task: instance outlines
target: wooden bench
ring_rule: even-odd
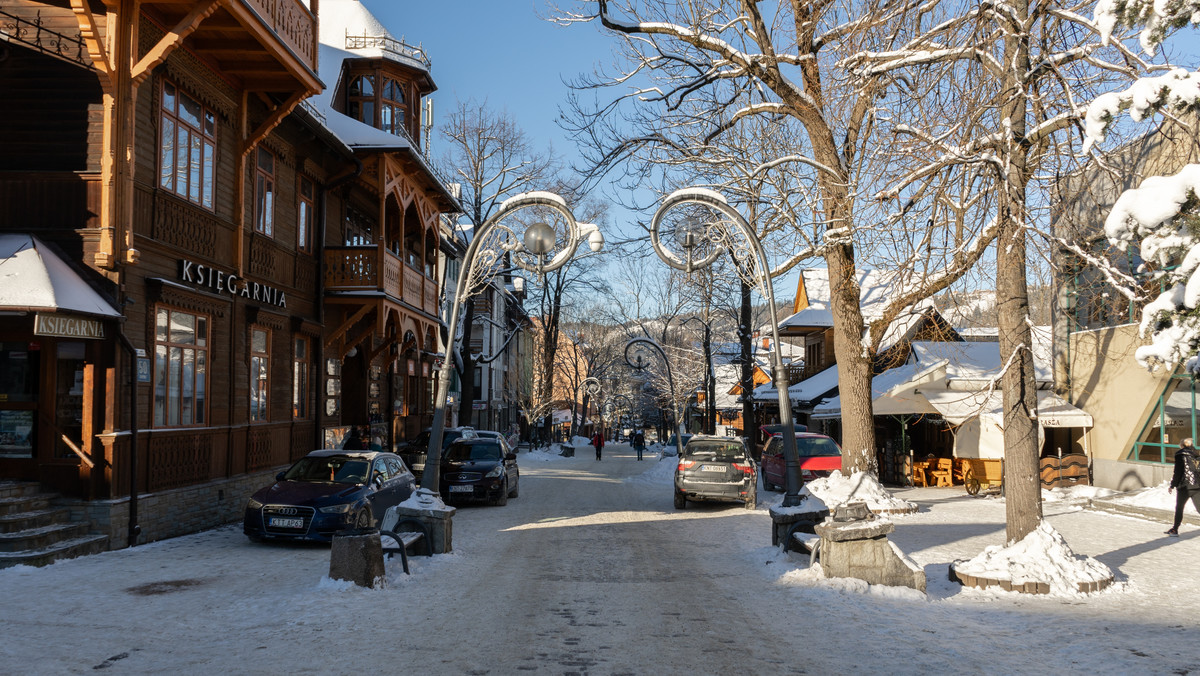
[[[409,548],[419,544],[424,544],[424,556],[432,556],[431,540],[426,524],[416,519],[408,518],[400,520],[392,527],[396,530],[381,530],[379,536],[392,538],[399,546],[383,547],[382,551],[388,558],[397,553],[401,556],[402,568],[406,574],[410,574],[408,559],[408,552]]]
[[[821,538],[813,533],[795,532],[792,534],[793,546],[792,551],[798,551],[812,556],[818,549]]]

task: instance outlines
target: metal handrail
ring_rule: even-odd
[[[347,32],[345,38],[345,48],[349,50],[378,48],[397,56],[415,61],[428,70],[432,69],[431,61],[421,46],[413,46],[387,35],[351,35]]]

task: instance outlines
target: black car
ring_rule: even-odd
[[[503,439],[476,438],[458,440],[447,447],[444,453],[440,476],[440,492],[444,500],[469,499],[487,500],[493,504],[505,505],[508,498],[517,498],[519,493],[519,472],[515,454],[510,451]]]
[[[427,456],[431,430],[427,429],[422,432],[411,442],[397,449],[397,453],[404,461],[418,480],[422,478]],[[443,433],[442,445],[443,453],[449,444],[460,438],[475,438],[476,434],[474,429],[470,427],[457,427],[455,428],[446,428]]]
[[[674,505],[676,509],[684,509],[688,500],[740,502],[748,509],[753,509],[757,503],[757,467],[747,450],[742,438],[695,435],[688,441],[678,462],[674,478]]]
[[[415,479],[399,457],[391,453],[372,451],[350,451],[334,449],[313,451],[276,477],[275,483],[254,493],[247,503],[244,518],[244,533],[253,540],[280,538],[330,541],[335,533],[345,529],[377,526],[387,509],[406,500],[416,488]]]

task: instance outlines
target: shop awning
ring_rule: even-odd
[[[932,406],[948,421],[954,424],[960,424],[976,416],[987,416],[998,424],[1002,424],[1002,394],[999,390],[970,392],[964,391],[923,389],[922,393]],[[1072,405],[1048,390],[1039,390],[1037,394],[1038,398],[1038,416],[1042,427],[1093,427],[1093,419],[1090,414]]]
[[[76,313],[107,318],[121,317],[121,313],[96,291],[64,260],[36,237],[28,234],[0,233],[0,310],[8,311]]]

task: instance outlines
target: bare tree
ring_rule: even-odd
[[[862,198],[865,189],[878,181],[874,124],[881,84],[850,82],[837,62],[858,52],[862,42],[900,38],[895,28],[913,7],[908,3],[843,2],[669,2],[662,0],[634,3],[599,0],[590,11],[560,12],[562,23],[598,21],[619,37],[624,59],[617,73],[601,73],[581,86],[624,88],[613,99],[590,111],[581,106],[576,131],[595,150],[590,158],[597,173],[639,157],[641,161],[627,174],[635,179],[647,175],[659,157],[708,155],[717,140],[746,129],[752,120],[765,120],[797,135],[792,147],[749,168],[750,179],[782,169],[804,173],[804,185],[811,186],[801,226],[806,242],[792,257],[821,256],[829,270],[835,351],[838,355],[844,445],[848,467],[869,471],[875,448],[871,382],[874,353],[887,327],[915,302],[946,288],[974,265],[994,235],[994,228],[959,232],[961,239],[927,258],[941,264],[936,274],[921,279],[913,274],[877,320],[867,327],[861,312],[857,247],[874,248],[872,201]],[[768,123],[763,134],[743,133],[749,139],[770,137]],[[936,213],[931,227],[946,227]],[[949,247],[966,255],[947,255]]]
[[[498,208],[505,199],[519,193],[544,187],[552,162],[549,155],[535,150],[528,141],[524,132],[508,114],[491,109],[486,102],[460,101],[448,117],[442,132],[448,142],[442,164],[447,173],[461,181],[462,221],[476,232]],[[476,397],[473,374],[477,363],[469,348],[476,325],[475,300],[473,296],[465,301],[462,343],[465,349],[461,355],[459,375],[463,403],[459,420],[461,425],[471,425],[473,417],[472,403]]]
[[[878,105],[891,111],[886,123],[893,170],[887,186],[876,194],[883,202],[895,204],[895,218],[903,218],[908,203],[924,205],[926,213],[946,213],[952,223],[988,222],[996,232],[996,287],[1002,371],[1007,537],[1013,543],[1036,529],[1042,517],[1038,473],[1037,411],[1027,278],[1030,237],[1045,218],[1053,181],[1074,163],[1069,131],[1080,128],[1083,102],[1089,100],[1096,86],[1114,78],[1125,78],[1149,65],[1118,42],[1104,51],[1095,25],[1084,16],[1091,3],[1035,3],[1021,0],[1000,5],[950,2],[928,3],[906,9],[900,40],[867,44],[841,62],[861,86],[883,93]],[[953,200],[944,199],[938,194],[947,185],[962,186]]]

